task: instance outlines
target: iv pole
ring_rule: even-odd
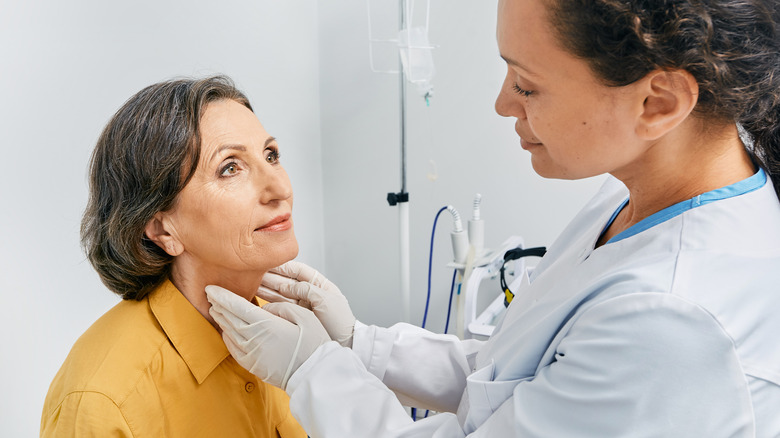
[[[399,54],[399,84],[400,106],[400,137],[401,159],[401,191],[397,193],[387,193],[387,200],[390,206],[398,205],[399,211],[399,229],[400,268],[402,316],[402,322],[411,322],[410,311],[410,265],[409,220],[409,195],[406,189],[406,169],[407,165],[406,152],[405,112],[406,108],[406,80],[402,61]],[[403,30],[406,26],[406,0],[399,0],[399,30]]]

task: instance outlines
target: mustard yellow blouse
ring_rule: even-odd
[[[306,433],[290,414],[288,397],[283,391],[261,381],[240,366],[229,354],[219,334],[168,280],[142,301],[122,301],[96,321],[76,342],[52,383],[45,401],[41,423],[41,436],[72,437],[218,437],[306,437]]]

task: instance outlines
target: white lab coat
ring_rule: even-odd
[[[387,329],[356,324],[353,351],[332,342],[324,345],[291,377],[288,387],[293,414],[313,438],[320,437],[689,437],[780,437],[780,205],[770,182],[761,172],[749,180],[756,186],[736,197],[749,181],[692,199],[695,208],[670,209],[633,229],[639,233],[594,249],[594,245],[609,219],[627,197],[627,190],[612,178],[560,236],[519,291],[490,340],[483,342],[434,334],[404,323]],[[407,405],[433,409],[441,413],[413,423],[398,400]],[[761,176],[767,183],[754,184]]]

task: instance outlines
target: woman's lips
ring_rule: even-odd
[[[255,230],[256,231],[273,232],[289,230],[292,226],[292,222],[290,219],[291,215],[289,213],[282,215],[276,217],[264,225]]]
[[[530,142],[522,138],[521,139],[521,146],[524,150],[528,150],[532,148],[537,147],[543,145],[540,143],[536,143]]]

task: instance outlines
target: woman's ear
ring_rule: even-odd
[[[637,124],[636,133],[646,140],[656,140],[675,128],[688,117],[696,105],[698,98],[698,84],[693,76],[685,70],[676,70],[666,71],[658,70],[650,73],[643,79],[645,96],[641,115]]]
[[[165,214],[160,212],[156,214],[147,224],[145,228],[145,235],[168,254],[175,257],[179,255],[183,252],[184,248],[181,242],[176,238],[173,227]]]

